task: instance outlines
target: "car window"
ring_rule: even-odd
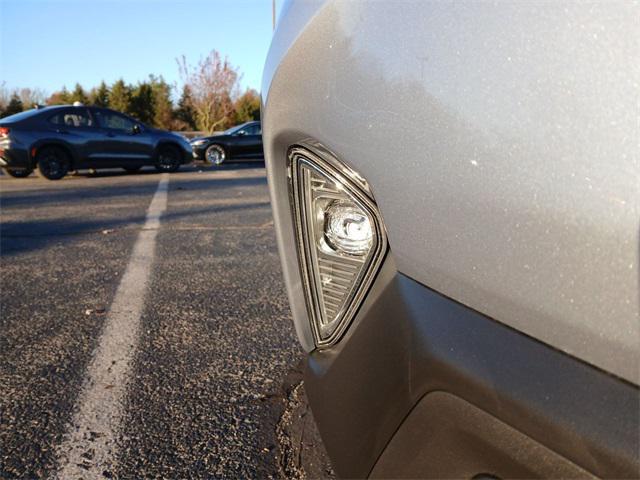
[[[239,131],[244,129],[242,124],[238,126],[235,126],[228,129],[223,132],[224,135],[231,135],[238,132]]]
[[[134,121],[122,115],[112,112],[97,110],[95,114],[101,127],[121,130],[125,130],[130,131],[136,123]]]
[[[261,129],[260,124],[256,124],[248,126],[244,130],[246,131],[248,135],[260,135],[261,133]]]
[[[93,120],[86,110],[68,110],[54,114],[49,118],[49,122],[53,123],[54,125],[70,127],[89,127],[94,125]]]

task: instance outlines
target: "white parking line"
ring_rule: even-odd
[[[99,342],[88,368],[85,381],[72,422],[64,439],[57,449],[58,470],[56,476],[61,479],[92,478],[103,478],[103,471],[113,472],[117,454],[117,437],[124,410],[123,405],[132,364],[139,338],[140,322],[155,253],[155,242],[160,223],[160,218],[167,204],[168,174],[163,174],[147,212],[145,224],[136,241],[128,264],[108,313]]]

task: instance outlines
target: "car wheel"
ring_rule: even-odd
[[[215,144],[210,146],[209,146],[205,152],[205,158],[207,162],[218,166],[222,165],[226,159],[226,152],[224,148],[219,145]]]
[[[6,173],[11,176],[15,178],[25,178],[29,176],[33,171],[33,169],[31,168],[12,168],[8,169],[5,169]]]
[[[123,167],[124,170],[128,173],[137,173],[143,167],[139,166],[136,166],[138,167]]]
[[[38,167],[38,173],[43,177],[50,180],[58,180],[64,177],[68,172],[70,168],[70,160],[65,151],[57,147],[46,147],[38,152],[36,159]]]
[[[171,173],[177,171],[180,166],[180,154],[176,148],[167,146],[168,147],[162,147],[158,152],[156,162],[156,169],[161,172],[167,172]]]

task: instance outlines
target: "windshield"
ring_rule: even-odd
[[[231,135],[236,132],[240,130],[246,126],[248,124],[246,123],[232,127],[228,129],[223,132],[224,135]]]

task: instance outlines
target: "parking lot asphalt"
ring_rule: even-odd
[[[332,476],[331,470],[299,392],[301,353],[293,330],[277,252],[264,170],[259,164],[213,170],[188,167],[175,174],[161,176],[150,171],[131,176],[114,171],[90,176],[82,174],[53,183],[33,176],[23,180],[0,176],[0,352],[0,446],[0,477],[52,478],[68,463],[65,476],[100,475],[106,478],[182,478],[186,477],[265,478]],[[128,284],[134,294],[139,290],[130,272],[142,263],[149,265],[139,315],[127,310],[120,316],[131,325],[131,337],[116,347],[105,347],[108,328],[119,328],[116,298]],[[168,177],[166,203],[151,244],[139,241],[149,224],[150,206],[162,177]],[[118,374],[108,381],[93,378],[99,353],[108,348]],[[100,410],[117,412],[112,432],[101,432]],[[67,458],[64,450],[76,432],[80,456]],[[97,391],[104,403],[86,400]],[[294,416],[310,428],[290,423]],[[78,412],[93,416],[88,425]],[[113,443],[98,440],[113,433]],[[290,459],[306,457],[305,465]]]

